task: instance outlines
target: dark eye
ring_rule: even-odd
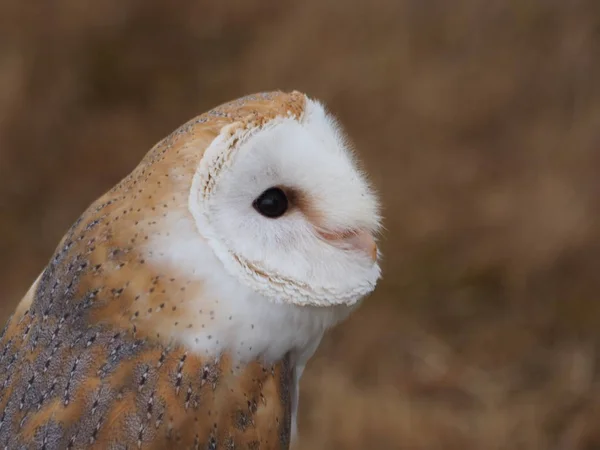
[[[288,208],[288,199],[284,191],[276,187],[266,189],[253,203],[253,207],[262,215],[269,218],[277,218],[285,214]]]

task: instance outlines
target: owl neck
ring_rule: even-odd
[[[123,289],[111,316],[118,316],[124,327],[135,325],[137,330],[160,340],[175,341],[202,356],[217,356],[225,352],[242,363],[261,358],[266,363],[277,362],[289,352],[298,366],[303,366],[315,351],[325,331],[347,316],[351,310],[344,306],[327,307],[299,306],[270,300],[257,293],[228,273],[206,242],[197,232],[193,223],[184,216],[172,217],[168,227],[169,233],[150,234],[146,243],[127,256],[128,263],[110,274],[110,280],[103,283],[111,293]]]

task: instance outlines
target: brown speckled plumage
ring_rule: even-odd
[[[291,395],[289,388],[294,373],[287,358],[267,368],[258,361],[238,366],[227,353],[218,359],[192,354],[165,337],[178,327],[201,327],[214,313],[209,309],[191,312],[185,300],[203,288],[162,267],[144,244],[150,237],[169,232],[163,224],[169,207],[185,205],[193,173],[202,155],[197,148],[205,148],[225,124],[248,117],[265,119],[290,112],[296,115],[302,111],[304,98],[301,94],[270,93],[252,96],[221,106],[185,124],[154,147],[132,173],[89,207],[66,234],[42,274],[25,296],[3,330],[0,345],[0,448],[54,449],[75,448],[153,449],[163,448],[218,449],[288,449],[290,437]]]

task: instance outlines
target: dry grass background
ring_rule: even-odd
[[[65,230],[91,201],[132,169],[148,148],[184,121],[217,104],[251,92],[275,89],[300,89],[327,102],[345,124],[384,198],[386,222],[384,279],[376,293],[353,318],[329,335],[308,368],[301,386],[300,449],[600,449],[600,201],[600,3],[594,0],[427,0],[305,0],[171,1],[149,0],[57,0],[50,2],[0,1],[0,313],[3,320],[44,265]]]

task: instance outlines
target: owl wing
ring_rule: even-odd
[[[35,291],[32,287],[4,329],[0,343],[0,445],[6,448],[126,448],[164,449],[174,445],[178,448],[227,449],[234,448],[289,449],[294,374],[288,358],[270,366],[257,362],[237,366],[228,355],[210,359],[198,357],[179,346],[171,347],[108,327],[86,325],[68,319],[76,316],[75,311],[66,319],[48,316],[34,308],[28,309]]]

